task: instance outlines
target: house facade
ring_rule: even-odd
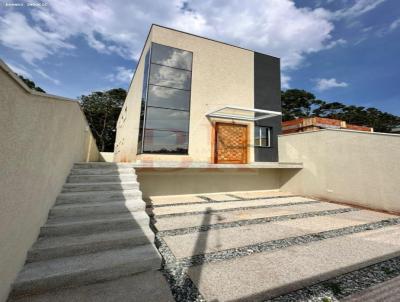
[[[189,162],[243,164],[258,162],[278,162],[277,136],[281,133],[280,70],[280,59],[220,42],[156,25],[152,25],[142,52],[118,121],[114,155],[117,162],[177,161]]]

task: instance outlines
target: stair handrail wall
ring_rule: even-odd
[[[85,116],[77,100],[57,96],[30,90],[7,65],[0,58],[0,215],[0,301],[5,301],[8,295],[12,283],[25,261],[28,250],[37,237],[41,226],[45,223],[49,210],[53,205],[69,173],[74,162],[97,161],[99,158],[99,152]]]

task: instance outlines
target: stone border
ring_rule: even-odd
[[[239,197],[235,195],[235,199],[225,200],[216,200],[209,198],[205,196],[198,195],[195,197],[198,197],[204,199],[204,201],[194,202],[175,203],[171,204],[162,204],[158,205],[148,204],[148,202],[146,202],[146,208],[150,208],[169,207],[185,205],[195,205],[199,204],[216,203],[234,202],[245,201],[259,200],[281,198],[282,198],[303,197],[299,195],[293,195],[287,196],[283,195],[262,197],[250,198],[245,198],[239,199]],[[231,195],[229,194],[224,194],[227,195]],[[232,194],[231,197],[233,198]]]
[[[214,213],[228,212],[242,210],[247,210],[264,208],[283,207],[296,205],[300,205],[313,204],[322,203],[321,201],[311,200],[307,201],[301,202],[291,202],[279,204],[270,204],[257,206],[243,207],[232,208],[224,209],[212,210],[198,211],[188,212],[176,213],[166,214],[156,215],[152,213],[148,213],[148,214],[151,218],[152,219],[159,219],[171,217],[187,216],[196,215],[200,215]]]
[[[181,235],[200,232],[206,232],[210,230],[224,229],[229,228],[239,227],[247,225],[262,224],[279,221],[284,221],[298,219],[332,215],[350,212],[354,211],[358,211],[361,209],[353,208],[339,208],[339,209],[308,212],[295,214],[266,217],[253,219],[241,220],[223,223],[220,223],[191,227],[175,229],[170,230],[158,231],[157,235],[161,237]]]
[[[353,294],[357,293],[377,284],[387,281],[400,275],[400,257],[396,257],[346,274],[344,274],[333,278],[298,290],[293,292],[289,293],[264,301],[265,302],[288,302],[325,301],[338,301]]]

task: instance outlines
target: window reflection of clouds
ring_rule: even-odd
[[[149,129],[159,129],[175,131],[188,131],[189,121],[189,113],[185,111],[179,111],[167,109],[156,108],[148,107],[147,113],[147,117],[146,128]]]
[[[158,44],[152,43],[151,64],[148,88],[146,118],[146,123],[144,133],[144,152],[153,153],[164,153],[187,154],[188,150],[189,113],[190,101],[192,53],[187,51],[181,50]]]
[[[160,107],[167,108],[185,110],[189,110],[189,104],[190,92],[176,89],[162,87],[150,85],[149,87],[148,104],[150,106]]]
[[[180,70],[164,66],[162,66],[151,64],[150,80],[150,84],[152,84],[169,87],[190,90],[190,84],[191,76],[189,71]]]
[[[152,52],[152,63],[155,63],[167,66],[179,68],[189,70],[191,70],[192,58],[192,53],[187,51],[177,49],[162,45],[153,43]]]

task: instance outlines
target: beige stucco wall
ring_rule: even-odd
[[[125,116],[124,112],[120,115],[125,117],[124,126],[117,129],[117,136],[116,151],[121,143],[126,145],[116,156],[116,161],[157,160],[173,161],[177,160],[197,162],[210,162],[212,145],[211,140],[212,125],[205,115],[208,111],[218,108],[222,105],[234,105],[249,108],[254,108],[254,52],[164,28],[154,25],[151,30],[149,41],[186,50],[193,52],[192,82],[189,135],[189,156],[163,155],[145,155],[136,156],[137,137],[139,122],[140,100],[142,91],[143,71],[143,57],[139,64],[126,100],[128,111]],[[248,155],[249,162],[254,162],[254,153],[251,146]],[[253,123],[249,123],[249,138],[253,137]],[[228,119],[223,121],[230,122]]]
[[[343,130],[324,130],[320,131],[279,136],[279,157],[281,161],[303,162],[304,168],[297,172],[282,171],[282,189],[294,193],[312,196],[382,210],[400,212],[400,135],[377,133],[371,133]]]
[[[95,161],[98,157],[98,151],[84,116],[77,102],[56,97],[47,97],[39,93],[30,93],[25,86],[8,74],[10,70],[0,61],[0,195],[0,301],[5,301],[11,284],[24,263],[27,251],[37,238],[41,226],[45,223],[49,210],[53,204],[74,162],[89,161]]]
[[[141,190],[145,199],[150,196],[171,195],[194,194],[222,192],[250,191],[259,190],[274,190],[279,189],[280,183],[280,169],[185,169],[181,169],[136,169]]]

